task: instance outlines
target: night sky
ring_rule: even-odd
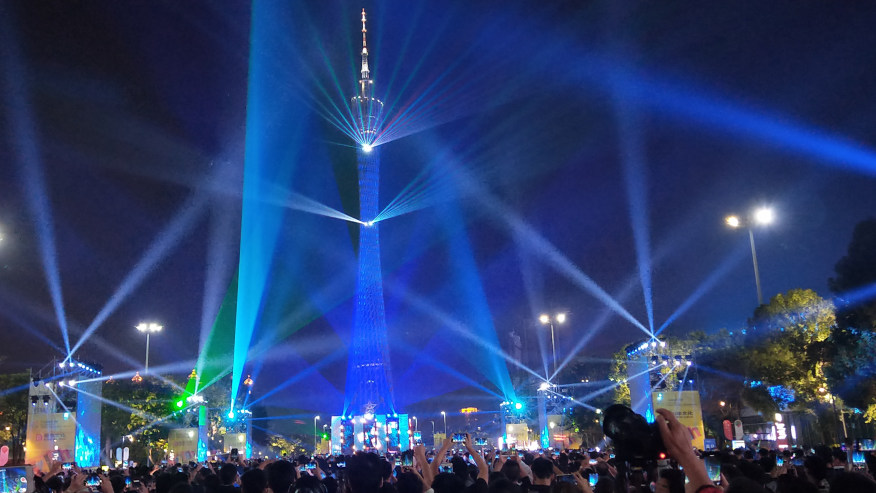
[[[384,2],[277,2],[276,22],[289,28],[270,53],[273,92],[262,123],[272,147],[295,146],[284,188],[356,218],[355,152],[351,141],[326,118],[356,92],[361,7],[368,9],[372,77],[390,112],[412,118],[382,151],[381,204],[386,205],[421,175],[429,178],[416,210],[380,223],[396,399],[404,409],[451,391],[488,406],[499,401],[469,383],[496,390],[471,361],[485,352],[421,309],[424,303],[464,325],[491,323],[503,346],[514,329],[534,354],[549,354],[549,343],[536,319],[544,311],[568,311],[569,323],[557,329],[562,360],[580,338],[589,337],[580,354],[603,358],[645,334],[618,314],[595,326],[608,308],[576,279],[590,278],[646,327],[649,323],[639,264],[650,277],[655,329],[689,300],[666,333],[741,327],[757,305],[747,233],[726,229],[722,218],[767,204],[775,209],[776,224],[754,230],[765,298],[798,286],[828,296],[827,281],[846,249],[854,224],[876,213],[876,97],[876,6],[764,2],[624,2]],[[51,292],[46,258],[56,263],[71,346],[119,292],[123,292],[76,356],[102,363],[109,373],[140,369],[146,339],[133,328],[140,320],[159,320],[166,330],[151,339],[150,367],[193,361],[238,265],[247,121],[251,38],[251,6],[246,2],[18,1],[0,3],[2,141],[0,154],[0,366],[5,371],[41,368],[65,351]],[[347,356],[333,354],[348,339],[355,285],[355,228],[342,221],[289,208],[276,248],[269,293],[288,293],[267,302],[266,328],[294,310],[298,295],[323,312],[285,337],[265,328],[256,334],[274,347],[246,371],[258,373],[257,394],[318,363],[320,369],[266,400],[270,405],[329,413],[341,403]],[[541,372],[542,357],[528,358],[527,364]],[[41,255],[41,238],[57,255]],[[480,322],[462,305],[477,305]]]

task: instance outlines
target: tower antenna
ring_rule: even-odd
[[[370,73],[368,65],[368,54],[366,38],[367,29],[366,28],[366,13],[363,7],[361,20],[362,24],[362,50],[361,54],[362,58],[361,65],[361,77],[360,82],[362,95],[364,95],[366,85],[370,77]]]

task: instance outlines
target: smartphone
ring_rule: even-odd
[[[782,466],[784,465],[784,461],[782,457],[777,457],[776,460],[776,465],[781,467]]]
[[[485,438],[477,438],[474,440],[474,444],[477,446],[486,446],[487,444],[487,439]]]
[[[3,491],[11,493],[26,493],[34,491],[34,483],[32,466],[18,466],[14,467],[0,467],[0,475],[3,479]]]
[[[465,441],[465,434],[461,433],[454,433],[452,437],[452,441],[456,443],[461,443]]]
[[[239,457],[239,452],[237,448],[232,448],[230,452],[230,453],[229,457],[231,461],[237,461]]]
[[[177,467],[178,472],[183,473],[181,472],[185,472],[183,470],[183,467]]]
[[[453,468],[451,464],[443,464],[441,465],[440,466],[440,472],[452,473],[453,472]]]
[[[133,490],[134,489],[139,490],[141,486],[141,482],[139,480],[135,480],[131,482],[131,486]]]
[[[302,472],[306,472],[306,466],[303,465],[298,467],[298,471],[304,473]]]
[[[590,465],[594,465],[597,464],[597,460],[595,459],[590,459],[589,462]]]
[[[130,477],[125,477],[125,484],[126,486],[130,486],[132,483],[132,481]]]
[[[96,474],[90,474],[87,478],[85,484],[86,486],[91,487],[99,487],[101,483],[101,481],[100,477]]]
[[[804,464],[804,462],[802,458],[795,458],[792,460],[792,464],[795,466],[803,466]]]
[[[316,464],[312,462],[305,465],[306,470],[313,470],[316,468]]]
[[[510,456],[516,457],[518,454],[516,449],[511,449],[510,452]]]
[[[705,456],[705,463],[707,474],[710,480],[712,480],[716,485],[720,485],[721,473],[721,468],[720,459],[715,456]]]
[[[69,463],[64,463],[62,464],[62,468],[64,471],[68,471],[73,467],[73,463],[71,463],[67,462]]]
[[[569,474],[563,474],[561,475],[557,475],[556,478],[558,482],[561,482],[570,483],[574,485],[578,485],[573,475]]]
[[[597,473],[591,473],[587,476],[589,476],[588,480],[589,484],[591,487],[595,487],[598,482],[599,478]]]
[[[860,465],[865,463],[864,455],[863,451],[853,451],[852,458],[853,465],[854,464]]]
[[[413,455],[412,451],[406,451],[401,454],[401,465],[409,467],[413,466]]]

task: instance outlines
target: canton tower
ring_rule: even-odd
[[[386,414],[395,412],[394,408],[390,369],[380,255],[379,226],[374,220],[379,212],[378,196],[379,192],[380,152],[373,145],[377,137],[384,103],[374,97],[373,82],[370,76],[366,38],[366,13],[362,9],[362,30],[361,74],[358,84],[358,94],[351,98],[351,110],[358,139],[357,158],[361,223],[359,229],[358,267],[354,319],[346,386],[345,413],[358,414]]]

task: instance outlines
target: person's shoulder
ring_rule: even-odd
[[[464,490],[467,493],[486,493],[489,491],[489,487],[486,481],[482,478],[477,478],[473,484]]]

